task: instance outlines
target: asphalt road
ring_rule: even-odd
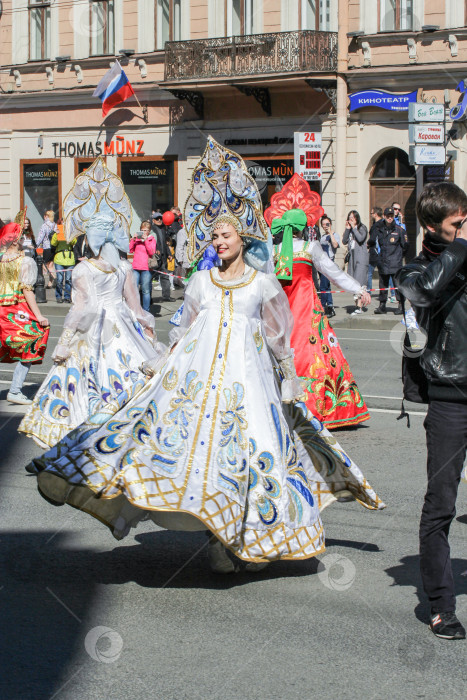
[[[388,506],[383,512],[371,513],[355,503],[331,505],[323,514],[327,538],[326,554],[303,563],[275,563],[257,575],[215,576],[208,571],[203,533],[170,533],[145,523],[118,544],[101,524],[70,507],[54,508],[37,495],[35,478],[24,473],[24,465],[41,451],[33,442],[15,433],[21,414],[3,401],[10,375],[4,366],[0,373],[1,500],[0,547],[1,664],[0,699],[116,700],[158,698],[165,700],[269,700],[425,698],[465,698],[467,685],[466,643],[436,640],[426,626],[428,611],[421,591],[417,557],[418,520],[425,487],[423,406],[411,406],[411,428],[396,420],[400,405],[400,358],[395,349],[400,319],[384,319],[386,328],[370,320],[370,313],[349,322],[341,308],[335,330],[371,411],[371,420],[359,428],[335,433],[344,448],[349,452]],[[450,539],[458,597],[458,615],[467,624],[467,559],[464,552],[467,517],[467,484],[462,484]],[[175,302],[158,308],[157,329],[164,340]],[[57,339],[65,309],[48,303],[47,312],[52,321],[52,337]],[[42,374],[31,374],[27,392],[33,394]],[[36,371],[45,373],[49,359]]]

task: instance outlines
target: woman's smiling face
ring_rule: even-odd
[[[243,245],[242,238],[232,224],[224,223],[214,229],[212,236],[212,242],[217,254],[222,261],[228,262],[236,259],[242,251]]]

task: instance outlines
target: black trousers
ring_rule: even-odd
[[[159,274],[159,271],[155,271],[153,274],[153,279],[160,282],[162,293],[163,300],[170,300],[170,278],[165,274]],[[160,272],[168,272],[167,267],[162,267]]]
[[[387,289],[389,286],[389,281],[392,276],[393,281],[395,273],[391,273],[387,274],[379,272],[379,284],[380,288],[385,290],[379,292],[379,303],[386,303],[388,298],[388,293]],[[399,292],[396,288],[395,294],[397,301],[400,302],[400,297]]]
[[[428,456],[427,461],[428,484],[420,522],[420,563],[423,586],[430,603],[432,613],[455,611],[456,603],[448,537],[451,523],[456,513],[455,505],[459,483],[467,448],[467,403],[461,403],[441,401],[431,401],[424,424],[426,435]]]

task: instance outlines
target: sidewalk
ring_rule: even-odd
[[[383,330],[390,330],[403,319],[403,315],[393,315],[398,305],[388,302],[387,305],[387,314],[383,315],[375,315],[374,310],[379,306],[378,293],[372,294],[372,301],[369,307],[356,317],[351,315],[355,308],[355,302],[352,294],[348,293],[338,293],[333,295],[334,303],[334,307],[336,314],[330,321],[331,325],[336,328],[368,329]]]

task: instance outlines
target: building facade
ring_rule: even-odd
[[[461,94],[456,88],[467,75],[467,32],[464,1],[456,0],[165,0],[4,0],[0,22],[0,217],[7,220],[26,203],[35,230],[47,208],[61,214],[61,203],[76,174],[101,153],[122,177],[133,206],[135,231],[154,208],[163,211],[175,203],[184,206],[192,169],[210,135],[241,154],[257,179],[265,204],[293,173],[294,132],[320,132],[322,140],[321,180],[312,184],[321,191],[324,208],[334,220],[337,231],[343,229],[347,209],[358,209],[367,224],[371,207],[402,199],[414,252],[420,240],[414,213],[415,196],[425,180],[448,176],[464,188],[465,123],[448,119]],[[408,111],[387,111],[371,104],[350,112],[348,95],[369,88],[395,93],[416,93],[419,101],[444,103],[450,158],[446,169],[415,168],[409,164]],[[95,86],[118,57],[144,110],[132,99],[114,109],[102,121],[100,101],[92,96]]]

